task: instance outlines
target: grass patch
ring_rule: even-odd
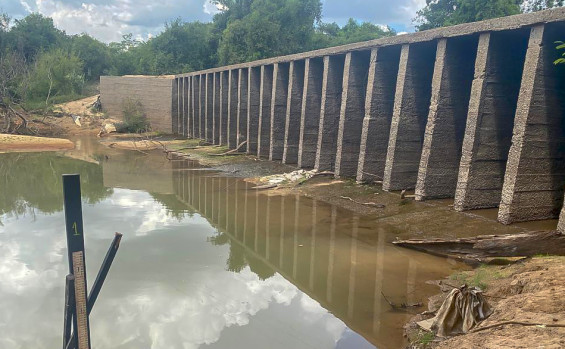
[[[508,276],[507,273],[501,271],[499,268],[485,265],[482,265],[473,271],[457,273],[450,276],[449,279],[457,282],[460,284],[467,284],[468,286],[472,286],[477,287],[483,290],[488,289],[489,285],[492,281],[502,279]]]
[[[430,343],[435,339],[435,335],[433,332],[427,331],[420,331],[420,332],[417,337],[415,343],[420,345],[421,348],[427,348]]]

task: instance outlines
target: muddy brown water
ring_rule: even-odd
[[[399,233],[398,226],[374,217],[361,215],[300,195],[269,195],[238,178],[225,177],[221,173],[203,170],[198,164],[187,160],[167,161],[159,151],[144,154],[100,147],[94,139],[77,139],[77,150],[65,153],[0,154],[0,348],[54,348],[61,344],[64,279],[67,272],[61,178],[62,173],[81,173],[86,246],[87,276],[91,284],[115,231],[123,233],[122,245],[91,316],[92,348],[400,348],[404,346],[402,326],[416,309],[409,312],[392,310],[383,295],[396,304],[423,302],[438,289],[426,283],[467,267],[449,260],[394,247],[391,243]],[[500,227],[497,223],[480,218],[481,226]]]

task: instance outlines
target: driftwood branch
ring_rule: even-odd
[[[516,234],[498,235],[486,235],[469,238],[449,239],[422,239],[402,240],[394,241],[393,244],[404,247],[426,252],[432,254],[447,257],[460,257],[464,259],[479,259],[493,257],[524,257],[533,256],[538,254],[565,255],[565,237],[563,233],[556,231],[538,231],[534,232],[525,232]]]
[[[406,303],[396,304],[391,301],[386,297],[382,291],[381,290],[381,294],[382,296],[385,300],[391,307],[393,310],[408,309],[406,308],[421,307],[423,304],[421,302],[410,304]]]
[[[244,155],[244,153],[239,153],[240,149],[245,145],[247,144],[247,141],[244,141],[236,148],[226,152],[218,154],[209,154],[212,156],[219,156],[236,155]]]
[[[506,325],[512,325],[531,326],[546,327],[561,328],[565,328],[565,324],[552,324],[532,323],[516,321],[505,321],[498,323],[482,327],[475,328],[470,331],[472,333]]]
[[[373,207],[378,208],[385,208],[386,206],[387,205],[370,202],[362,202],[355,200],[350,197],[344,196],[340,196],[340,198],[344,199],[349,200],[357,204]]]

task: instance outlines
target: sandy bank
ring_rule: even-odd
[[[73,149],[74,147],[74,143],[68,139],[56,138],[40,137],[16,135],[0,134],[0,152],[24,152],[47,151],[57,151]]]
[[[495,308],[493,314],[479,325],[475,330],[485,328],[479,331],[446,339],[433,339],[433,334],[420,331],[414,323],[407,324],[407,332],[413,341],[412,348],[440,348],[444,349],[467,348],[565,348],[565,327],[552,327],[543,325],[558,325],[565,326],[565,300],[562,296],[565,292],[565,257],[538,257],[507,266],[483,266],[473,271],[452,275],[449,279],[442,281],[444,294],[432,297],[429,310],[435,310],[440,306],[445,294],[451,290],[451,285],[458,286],[464,283],[485,289],[486,300]],[[508,324],[509,321],[523,322],[524,324]],[[500,324],[490,328],[485,327]]]

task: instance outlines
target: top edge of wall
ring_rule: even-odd
[[[164,80],[177,78],[176,77],[178,76],[172,75],[120,75],[122,76],[116,75],[102,75],[101,78],[143,78],[160,79],[164,79]]]
[[[418,32],[399,35],[367,41],[321,49],[317,50],[265,59],[204,70],[181,74],[174,75],[173,77],[178,78],[204,74],[214,73],[233,69],[250,68],[279,63],[287,63],[292,61],[310,58],[317,58],[330,55],[338,55],[353,51],[363,50],[381,47],[431,41],[436,39],[478,34],[480,33],[518,29],[535,25],[554,22],[565,21],[565,7],[524,14],[520,14],[477,22],[461,24],[453,26],[439,28]]]

